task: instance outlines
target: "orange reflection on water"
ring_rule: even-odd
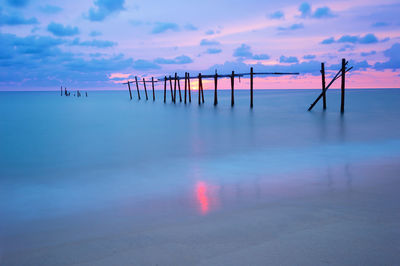
[[[216,194],[217,187],[216,186],[212,186],[203,181],[197,181],[195,191],[196,195],[196,199],[199,207],[199,210],[201,214],[206,214],[210,211],[211,207],[216,207],[218,202],[217,192]]]

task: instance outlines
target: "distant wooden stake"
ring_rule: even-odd
[[[199,82],[198,87],[198,104],[201,105],[201,73],[199,73],[198,80],[198,84]]]
[[[148,96],[146,86],[146,82],[144,77],[143,79],[143,83],[145,92],[146,100],[147,101],[148,100]]]
[[[176,103],[176,94],[177,80],[177,73],[175,73],[174,82],[174,103]]]
[[[60,93],[61,91],[61,97],[63,94],[62,87],[61,85]]]
[[[152,87],[153,97],[153,101],[155,101],[155,96],[154,83],[154,77],[152,77]]]
[[[253,77],[254,73],[253,71],[253,67],[251,67],[250,72],[250,99],[251,97],[250,102],[250,108],[253,108]]]
[[[182,97],[181,92],[180,81],[179,77],[177,77],[177,81],[178,87],[179,92],[180,102],[182,102]]]
[[[343,57],[342,62],[342,66],[341,70],[342,74],[341,79],[341,113],[344,113],[345,95],[345,81],[346,65],[346,61]]]
[[[171,97],[171,101],[174,102],[173,92],[172,85],[172,78],[173,77],[169,76],[170,85]]]
[[[128,80],[128,87],[130,96],[130,100],[132,100],[132,95],[130,86],[130,82]]]
[[[231,82],[231,105],[233,108],[234,104],[234,74],[235,76],[234,71],[232,71]]]
[[[218,75],[219,74],[215,73],[214,80],[215,85],[214,96],[214,105],[215,107],[218,103],[217,90],[218,83],[217,85],[218,81]]]
[[[138,97],[139,101],[141,99],[140,96],[139,87],[137,77],[135,76],[136,85]]]
[[[166,103],[166,92],[167,82],[167,78],[165,75],[164,89],[164,103]]]
[[[321,63],[321,67],[322,83],[323,100],[323,110],[326,110],[326,91],[325,89],[326,85],[325,72],[325,68],[324,63]]]
[[[189,103],[191,103],[191,92],[190,79],[190,75],[191,74],[187,73],[188,83],[189,98]]]
[[[201,80],[201,90],[202,102],[204,105],[204,90],[202,81],[202,77]]]
[[[184,102],[186,105],[187,101],[187,72],[185,72],[185,76],[184,81],[185,81],[184,86]]]

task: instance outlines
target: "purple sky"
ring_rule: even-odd
[[[352,87],[400,87],[400,2],[396,0],[310,1],[306,2],[293,0],[273,1],[248,0],[194,1],[95,0],[79,1],[0,0],[0,90],[41,89],[58,89],[61,84],[70,88],[92,89],[123,88],[118,82],[136,75],[141,77],[170,75],[174,72],[213,73],[217,68],[219,73],[245,72],[252,66],[258,71],[294,71],[303,73],[293,83],[293,78],[270,79],[271,88],[320,88],[319,68],[322,61],[331,69],[337,69],[342,57],[348,58],[356,70],[350,75]]]

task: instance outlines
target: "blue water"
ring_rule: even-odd
[[[344,115],[340,115],[340,91],[333,90],[328,92],[328,109],[323,113],[320,102],[311,113],[306,110],[319,92],[312,90],[256,90],[253,110],[249,108],[249,96],[247,91],[236,91],[236,107],[230,108],[230,91],[219,91],[219,105],[214,108],[212,91],[206,91],[206,104],[199,107],[195,91],[190,104],[162,102],[162,91],[157,91],[156,101],[137,100],[135,96],[130,102],[128,92],[89,92],[89,98],[60,97],[58,92],[0,92],[0,212],[2,228],[12,223],[66,215],[113,204],[124,201],[138,201],[178,194],[193,187],[199,180],[216,184],[233,184],[237,182],[250,182],[257,178],[275,178],[285,174],[325,168],[348,163],[400,158],[400,90],[347,90],[346,95],[346,110]]]

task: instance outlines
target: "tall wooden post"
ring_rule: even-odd
[[[153,101],[155,101],[155,97],[154,84],[154,77],[152,77],[152,87],[153,97]]]
[[[145,92],[146,100],[147,101],[148,100],[148,96],[146,86],[146,82],[144,77],[143,79],[143,83]]]
[[[177,81],[179,93],[180,101],[181,103],[182,101],[181,89],[180,84],[180,79],[181,78],[177,77]]]
[[[199,73],[198,80],[198,84],[199,82],[198,87],[198,104],[201,105],[201,91],[202,83],[201,78],[202,80],[201,75],[201,73]]]
[[[218,75],[216,71],[214,78],[214,83],[215,87],[214,94],[214,105],[215,107],[218,103],[217,93],[217,89]]]
[[[167,82],[167,78],[165,75],[165,79],[164,82],[165,80],[164,85],[164,103],[166,103],[166,92]]]
[[[235,76],[234,71],[232,71],[231,82],[231,105],[233,108],[234,104],[234,74]]]
[[[187,75],[188,83],[189,98],[189,103],[191,103],[191,92],[190,79],[190,75],[188,71]]]
[[[175,73],[174,80],[174,103],[176,103],[176,94],[177,80],[177,73]]]
[[[187,101],[187,72],[185,72],[185,76],[184,81],[185,82],[184,85],[184,102],[186,105]]]
[[[129,79],[127,85],[128,83],[128,87],[130,96],[130,100],[132,100],[132,95],[130,85]]]
[[[61,85],[60,91],[61,93],[61,97],[63,94],[62,87]]]
[[[250,99],[251,97],[250,102],[250,108],[253,108],[253,77],[254,73],[253,71],[253,67],[251,67],[250,72]]]
[[[321,69],[322,81],[322,85],[323,101],[323,110],[326,110],[326,93],[325,89],[326,85],[325,74],[325,68],[324,63],[321,63]]]
[[[173,77],[169,76],[170,85],[171,97],[171,101],[174,102],[174,98],[172,86],[172,78]]]
[[[137,89],[138,99],[140,100],[141,99],[140,96],[139,87],[138,83],[137,76],[135,76],[136,87]]]
[[[342,62],[341,75],[341,113],[344,113],[345,95],[345,81],[346,65],[346,61],[343,57]]]

